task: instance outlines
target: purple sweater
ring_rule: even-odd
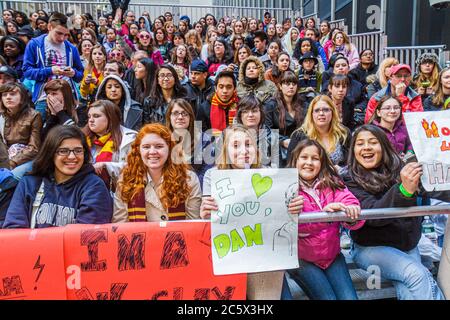
[[[385,128],[381,126],[377,120],[374,120],[372,124],[382,129],[386,134],[391,144],[398,154],[405,154],[409,151],[413,149],[407,130],[406,126],[402,118],[399,118],[395,124],[392,132]]]

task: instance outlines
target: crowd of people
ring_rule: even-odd
[[[2,12],[3,24],[0,28],[0,222],[3,228],[44,228],[77,223],[94,224],[195,219],[208,219],[218,205],[211,195],[211,174],[214,170],[268,168],[297,168],[299,183],[298,196],[287,205],[290,213],[344,211],[353,223],[319,223],[299,225],[298,251],[300,268],[287,271],[311,299],[358,299],[340,245],[340,233],[350,230],[353,259],[360,268],[380,265],[381,276],[393,282],[399,299],[445,299],[429,270],[421,263],[418,245],[421,235],[422,217],[359,221],[360,209],[403,207],[429,204],[431,198],[450,203],[450,192],[425,192],[420,183],[423,168],[413,158],[414,153],[402,115],[406,112],[439,111],[450,109],[450,69],[441,67],[436,54],[422,54],[414,66],[402,64],[391,56],[375,65],[375,52],[369,48],[355,48],[344,31],[324,21],[317,25],[314,18],[279,21],[268,12],[262,17],[222,18],[218,20],[211,13],[195,22],[183,15],[176,24],[170,12],[154,18],[144,11],[140,16],[127,8],[129,0],[111,0],[113,13],[95,18],[87,13],[68,17],[61,13],[40,10],[28,14],[7,9]],[[288,300],[291,296],[285,280],[282,297]]]

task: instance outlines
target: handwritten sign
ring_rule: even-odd
[[[226,276],[215,276],[212,271],[212,263],[210,255],[210,222],[171,222],[166,224],[152,223],[133,223],[93,226],[80,226],[76,225],[68,226],[65,235],[64,251],[67,274],[68,298],[83,300],[108,300],[143,299],[168,300],[220,300],[245,299],[246,291],[246,275]]]
[[[50,229],[20,230],[0,230],[0,300],[18,299],[25,300],[66,300],[66,292],[64,266],[63,243],[64,228],[48,228]]]
[[[423,169],[422,184],[427,191],[437,191],[450,190],[450,110],[445,111],[429,112],[405,113],[404,116],[410,138],[415,152],[419,162],[423,164]]]
[[[213,213],[211,219],[211,233],[214,274],[218,275],[291,269],[298,267],[297,246],[298,229],[297,216],[288,213],[287,208],[289,201],[298,195],[298,174],[296,169],[261,169],[255,170],[248,169],[244,170],[217,170],[212,173],[212,197],[216,200],[219,210]]]

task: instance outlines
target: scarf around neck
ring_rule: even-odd
[[[236,91],[235,91],[231,99],[227,102],[221,101],[216,92],[211,101],[210,119],[211,123],[211,127],[213,131],[213,136],[218,136],[227,126],[232,124],[237,113],[237,105],[238,99]]]

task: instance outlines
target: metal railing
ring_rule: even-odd
[[[346,24],[346,19],[338,19],[340,20],[329,21],[331,29],[336,28],[338,28],[342,30],[346,33],[348,34],[348,26]]]
[[[208,13],[211,13],[217,17],[222,17],[226,16],[233,17],[252,17],[259,18],[263,17],[265,11],[269,11],[279,20],[292,16],[296,12],[288,8],[237,7],[235,6],[210,6],[194,5],[172,4],[168,3],[154,4],[147,3],[144,0],[140,1],[130,1],[129,9],[134,11],[139,17],[144,10],[149,12],[152,20],[168,11],[172,12],[176,23],[180,16],[186,15],[190,17],[191,22],[197,21]],[[111,11],[109,1],[101,1],[97,2],[89,1],[43,1],[29,0],[25,1],[21,0],[12,0],[8,1],[1,1],[3,9],[9,8],[27,13],[41,9],[48,12],[55,11],[66,13],[73,12],[74,14],[89,13],[95,17]]]
[[[416,59],[422,54],[428,52],[437,54],[439,57],[440,65],[445,66],[447,61],[450,59],[450,52],[446,51],[446,45],[434,45],[432,46],[422,46],[400,47],[384,47],[384,57],[394,57],[398,59],[400,63],[407,64],[411,66],[415,66]]]
[[[375,63],[379,64],[384,57],[383,51],[387,44],[387,36],[381,31],[377,31],[379,32],[374,32],[357,34],[349,35],[350,40],[356,47],[360,51],[364,49],[371,49],[375,54]]]

